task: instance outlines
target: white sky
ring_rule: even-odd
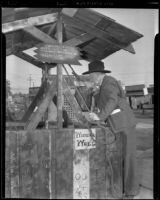
[[[94,10],[103,14],[115,20],[119,23],[140,33],[145,36],[141,38],[136,41],[137,42],[132,43],[137,54],[132,54],[126,51],[121,50],[111,55],[103,60],[105,64],[105,68],[112,71],[111,75],[120,80],[126,85],[147,84],[153,84],[154,62],[154,38],[158,31],[158,9],[125,9],[95,8]],[[41,69],[17,57],[11,55],[6,58],[6,78],[10,80],[13,91],[16,92],[20,91],[26,93],[28,92],[29,82],[28,80],[30,73],[32,78],[32,87],[34,81],[34,86],[40,86],[41,79],[42,73]],[[88,62],[84,61],[80,61],[83,66],[73,66],[75,70],[78,74],[82,74],[83,72],[88,70]],[[52,69],[52,73],[56,74],[56,69]],[[32,55],[34,54],[31,51],[28,52]],[[70,72],[68,66],[67,68]]]

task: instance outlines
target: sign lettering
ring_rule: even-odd
[[[80,130],[75,130],[75,150],[88,149],[96,148],[96,134],[95,129],[91,129],[91,133],[89,130],[85,129],[78,129]]]
[[[53,63],[66,64],[70,64],[81,65],[78,61],[78,60],[80,57],[80,53],[78,48],[76,47],[69,46],[61,44],[43,44],[36,46],[39,48],[35,50],[34,50],[37,54],[35,56],[37,59],[43,62]]]

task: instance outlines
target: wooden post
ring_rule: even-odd
[[[62,109],[63,105],[62,92],[62,76],[63,78],[62,69],[62,64],[57,64],[57,90],[58,88],[57,95],[57,128],[62,128]],[[58,15],[57,29],[57,33],[58,39],[59,44],[62,44],[63,40],[62,29],[62,17],[60,13]]]

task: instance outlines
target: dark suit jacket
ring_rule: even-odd
[[[99,92],[96,96],[95,94],[95,102],[100,111],[100,113],[98,113],[100,120],[105,121],[107,118],[112,112],[114,110],[118,108],[119,108],[125,112],[126,118],[125,127],[131,127],[136,125],[136,120],[134,116],[133,112],[130,107],[126,99],[124,92],[122,88],[116,79],[110,76],[105,76],[103,79]]]

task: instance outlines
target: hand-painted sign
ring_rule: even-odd
[[[95,129],[91,129],[90,131],[87,129],[79,129],[75,130],[75,150],[88,149],[96,148],[96,133]]]
[[[80,53],[78,48],[76,47],[69,46],[61,44],[41,44],[36,47],[39,49],[34,50],[37,54],[35,56],[37,59],[43,62],[51,63],[68,64],[81,65],[78,61],[78,60],[80,57]]]

